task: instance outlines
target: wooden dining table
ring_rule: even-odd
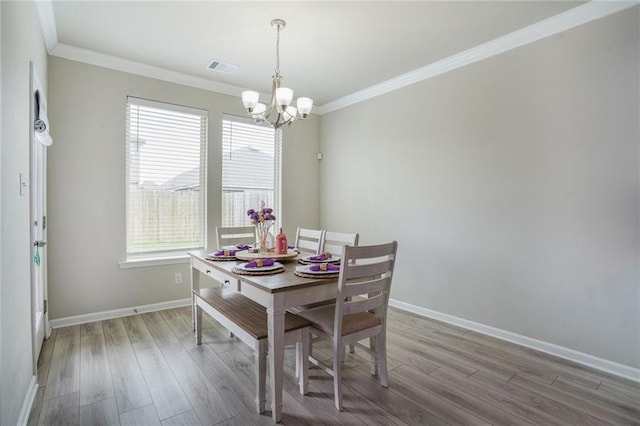
[[[310,278],[300,277],[294,274],[298,263],[296,258],[286,261],[281,261],[285,268],[285,272],[269,275],[240,275],[233,272],[233,268],[244,263],[236,260],[226,261],[212,261],[205,258],[208,252],[204,250],[189,251],[191,262],[191,290],[200,290],[200,275],[203,274],[224,285],[232,288],[265,307],[267,311],[268,325],[268,362],[270,373],[270,378],[272,418],[274,422],[280,422],[282,411],[282,391],[284,356],[284,322],[286,309],[330,299],[336,297],[337,289],[337,278],[328,278],[321,276]]]

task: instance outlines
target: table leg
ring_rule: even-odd
[[[191,295],[192,317],[192,327],[195,332],[196,314],[195,297],[193,293],[194,290],[198,291],[200,288],[199,284],[200,274],[199,270],[192,265],[191,268]]]
[[[280,422],[282,410],[282,385],[284,357],[284,327],[285,309],[279,309],[267,308],[268,320],[269,361],[272,408],[272,418],[275,423]]]

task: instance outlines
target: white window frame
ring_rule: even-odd
[[[125,142],[126,146],[125,169],[125,192],[126,196],[125,205],[125,246],[126,260],[118,263],[122,268],[159,265],[177,263],[188,263],[187,251],[204,248],[207,243],[207,163],[208,127],[208,112],[205,110],[179,105],[128,96],[126,107],[126,117]],[[204,119],[201,130],[200,167],[199,198],[201,217],[201,234],[200,238],[201,244],[197,247],[190,247],[182,249],[154,250],[143,252],[129,252],[128,242],[129,210],[129,177],[131,136],[129,134],[130,105],[136,105],[149,107],[167,111],[183,113],[198,116]]]

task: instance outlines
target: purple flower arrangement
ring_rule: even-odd
[[[251,221],[256,227],[259,243],[259,250],[263,252],[273,251],[273,247],[268,247],[268,240],[269,230],[273,222],[277,218],[273,214],[273,209],[266,207],[264,201],[261,202],[260,210],[257,211],[253,209],[248,210],[247,213]]]
[[[266,221],[272,221],[276,219],[275,215],[273,215],[273,208],[264,207],[264,203],[262,203],[262,208],[257,211],[253,209],[248,209],[247,213],[252,223],[257,225],[258,223],[262,223]]]

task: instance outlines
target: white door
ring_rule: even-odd
[[[46,237],[47,233],[46,216],[46,147],[42,142],[42,136],[37,134],[36,125],[37,120],[46,117],[46,101],[42,87],[39,82],[33,64],[31,64],[31,109],[30,132],[31,146],[30,153],[31,157],[30,172],[30,210],[32,251],[31,272],[33,361],[35,373],[38,359],[44,338],[50,334],[48,323],[47,304],[47,256]],[[48,119],[43,121],[48,124]]]

